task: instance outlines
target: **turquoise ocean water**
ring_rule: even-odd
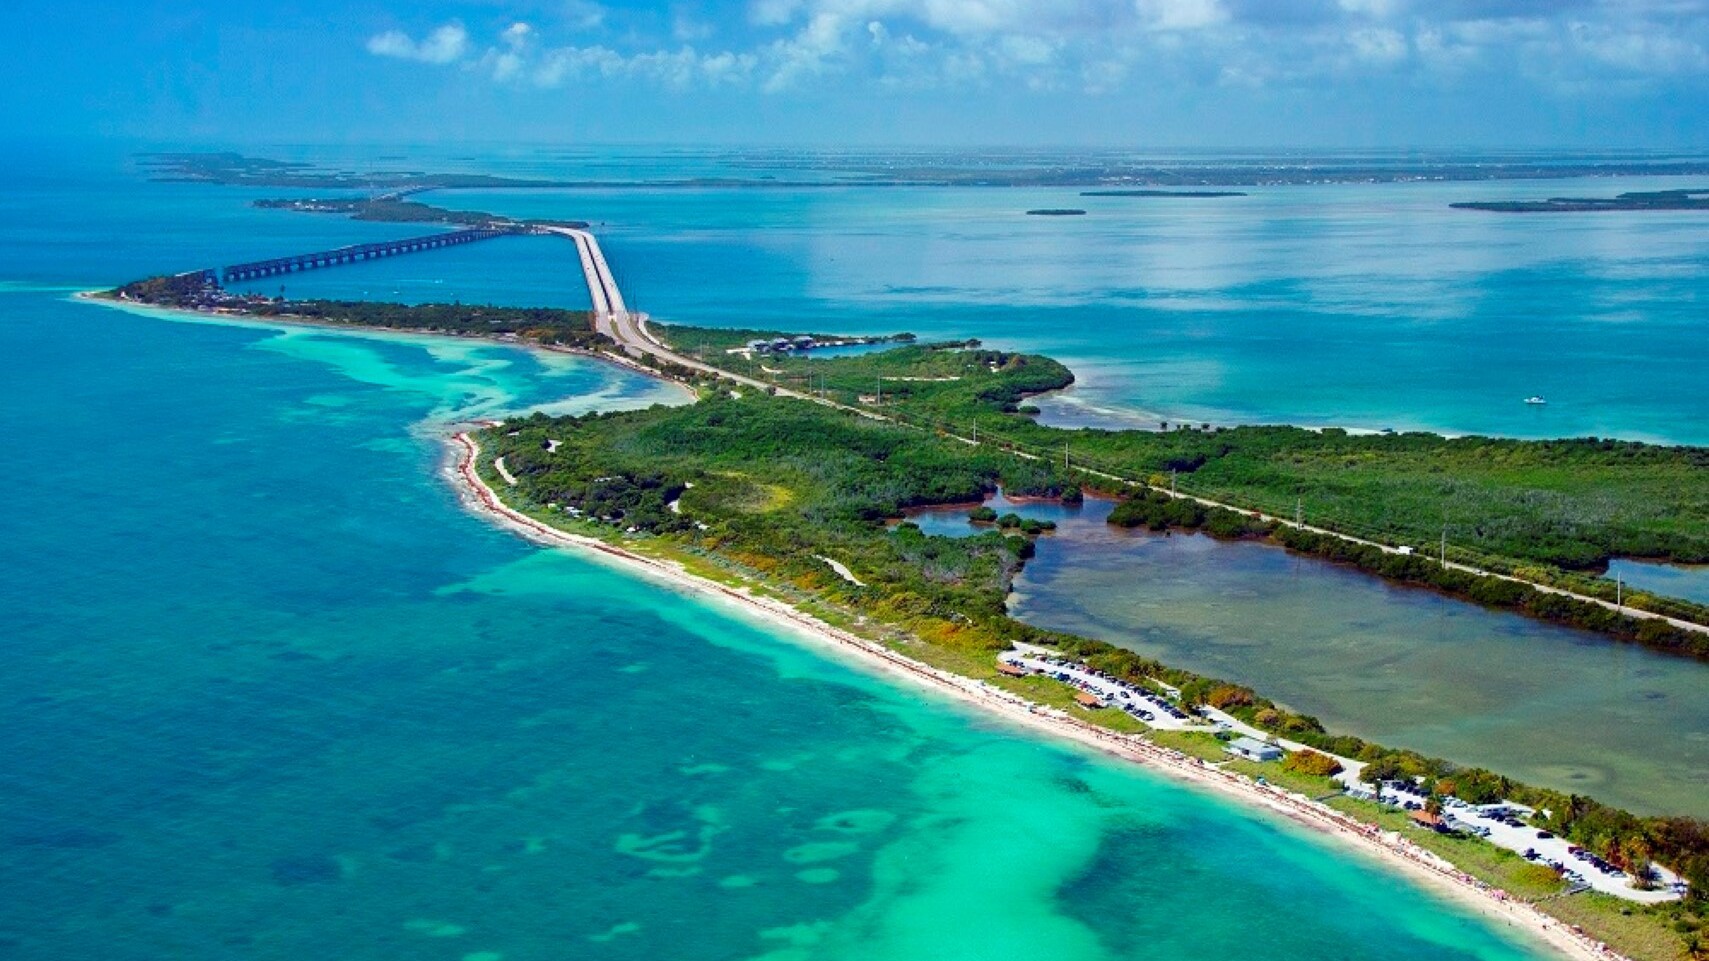
[[[1611,195],[1623,191],[1706,186],[1699,178],[1591,178],[1531,182],[1348,184],[1242,188],[1249,196],[1204,200],[1081,197],[1076,188],[730,188],[441,191],[424,196],[436,204],[522,216],[586,219],[596,224],[630,305],[670,322],[858,333],[913,332],[1048,352],[1073,366],[1080,383],[1046,408],[1048,420],[1061,424],[1285,423],[1533,437],[1610,436],[1670,443],[1709,444],[1709,214],[1700,212],[1507,216],[1448,208],[1453,201]],[[833,171],[764,165],[777,159],[688,151],[597,156],[582,151],[494,150],[477,158],[447,150],[403,150],[384,165],[357,154],[282,148],[276,152],[353,168],[465,169],[538,177],[636,182],[694,176],[826,180]],[[481,287],[488,250],[458,264],[363,268],[299,278],[299,290],[358,295],[384,277],[400,295],[434,298],[484,289],[506,298],[537,283],[532,271],[515,271],[504,285]],[[1023,211],[1043,207],[1083,207],[1085,217],[1027,217]]]
[[[927,337],[980,337],[997,346],[1043,351],[1070,364],[1080,383],[1045,410],[1051,423],[1129,426],[1169,422],[1284,423],[1532,437],[1609,436],[1669,443],[1709,444],[1709,213],[1507,216],[1449,209],[1462,199],[1586,195],[1687,185],[1664,177],[1536,183],[1341,185],[1252,189],[1249,197],[1199,201],[1079,197],[1074,190],[957,188],[627,191],[439,195],[504,213],[583,217],[598,222],[632,305],[667,321],[864,333],[910,330]],[[1083,206],[1085,217],[1027,217],[1025,209]]]
[[[0,519],[0,724],[1,949],[22,959],[409,958],[508,961],[541,958],[1188,958],[1525,958],[1534,950],[1327,844],[1147,775],[1056,747],[903,691],[710,607],[566,555],[536,549],[462,511],[441,476],[445,422],[557,401],[563,410],[669,400],[656,385],[588,364],[464,342],[341,336],[167,321],[67,301],[70,289],[236,258],[404,234],[410,229],[247,210],[244,191],[139,183],[96,170],[14,171],[0,195],[0,404],[13,441],[12,504]],[[485,268],[490,291],[513,279],[573,299],[573,283],[507,276],[498,263]],[[410,270],[432,273],[429,255],[367,280],[401,289]],[[438,276],[477,294],[452,252]]]

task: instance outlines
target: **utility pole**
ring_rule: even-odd
[[[1623,585],[1621,575],[1617,573],[1616,578],[1616,591],[1617,595],[1616,600],[1617,611],[1623,612]]]
[[[1303,497],[1299,497],[1296,503],[1296,510],[1295,523],[1297,527],[1303,527]]]
[[[1069,449],[1067,445],[1064,446],[1064,465],[1065,471],[1070,469],[1069,454]]]
[[[1445,523],[1442,532],[1440,554],[1440,562],[1444,567],[1447,565],[1446,556],[1446,527]]]

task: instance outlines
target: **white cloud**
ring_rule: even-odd
[[[1152,29],[1170,31],[1196,30],[1215,25],[1228,19],[1228,14],[1217,0],[1135,0],[1135,8],[1143,22]]]
[[[680,9],[672,14],[671,31],[673,39],[683,43],[699,43],[711,38],[716,32],[714,26]]]
[[[1435,86],[1510,80],[1560,92],[1604,77],[1635,85],[1652,78],[1709,75],[1709,0],[1321,0],[1311,3],[1270,0],[746,0],[747,23],[711,25],[696,19],[692,2],[669,8],[669,17],[628,21],[620,10],[584,0],[559,0],[563,18],[504,27],[477,54],[463,25],[451,22],[418,39],[396,30],[370,38],[367,49],[379,56],[465,66],[496,81],[553,86],[580,77],[684,88],[730,84],[778,94],[835,83],[864,83],[898,89],[1005,84],[1034,89],[1078,89],[1095,95],[1130,89],[1140,80],[1156,88],[1229,85],[1268,89],[1355,82],[1362,76],[1397,78]],[[598,42],[574,41],[553,32],[598,30]],[[710,38],[746,36],[725,50],[707,49]]]
[[[1629,73],[1683,74],[1709,72],[1709,55],[1702,44],[1682,37],[1603,24],[1573,23],[1570,29],[1573,47],[1593,60]]]
[[[554,88],[573,80],[597,77],[609,79],[638,79],[677,89],[734,83],[748,79],[752,75],[757,59],[753,55],[724,52],[705,54],[687,46],[671,51],[662,50],[626,56],[606,46],[565,46],[546,51],[537,62],[529,78],[536,86]]]
[[[392,30],[371,37],[366,44],[367,50],[374,55],[437,64],[449,64],[462,59],[468,51],[469,41],[467,30],[461,23],[451,22],[437,28],[418,42],[402,31]]]
[[[523,57],[512,51],[500,52],[495,51],[486,59],[485,63],[493,78],[499,81],[508,81],[520,75],[524,68]]]
[[[1385,28],[1360,28],[1349,33],[1347,40],[1358,60],[1373,64],[1391,64],[1405,59],[1410,51],[1407,39],[1396,30]]]
[[[562,7],[564,18],[574,29],[586,31],[600,27],[605,21],[607,14],[606,8],[589,0],[565,0]]]

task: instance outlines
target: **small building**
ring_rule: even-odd
[[[793,346],[797,349],[809,349],[815,346],[814,338],[810,336],[798,336],[793,339]]]
[[[752,340],[747,343],[747,349],[751,351],[763,353],[768,351],[772,348],[770,342],[765,340]]]
[[[1003,661],[998,664],[998,671],[1002,674],[1013,677],[1025,677],[1029,676],[1031,672],[1020,666],[1009,662]]]
[[[1242,736],[1225,745],[1225,752],[1252,761],[1264,762],[1280,760],[1285,752],[1278,746]]]
[[[1440,815],[1424,810],[1409,811],[1409,818],[1413,823],[1439,833],[1447,832],[1450,828],[1448,824]]]
[[[1105,701],[1096,695],[1083,691],[1075,692],[1074,698],[1076,702],[1083,707],[1094,710],[1101,709],[1107,706]]]

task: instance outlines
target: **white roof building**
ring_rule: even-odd
[[[1280,747],[1243,736],[1225,745],[1225,752],[1253,761],[1273,761],[1281,759],[1285,753]]]

